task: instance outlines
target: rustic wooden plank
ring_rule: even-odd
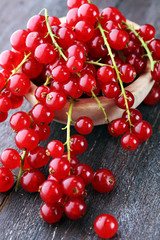
[[[160,235],[158,214],[159,204],[159,171],[160,139],[160,104],[154,107],[141,106],[140,109],[143,113],[143,117],[153,125],[153,136],[146,142],[139,146],[137,150],[131,153],[123,151],[120,145],[120,139],[109,136],[106,126],[102,126],[96,127],[91,135],[87,137],[89,144],[89,148],[86,153],[79,156],[80,162],[85,162],[90,164],[94,170],[104,167],[108,168],[113,171],[116,177],[116,185],[112,192],[108,194],[100,194],[95,192],[90,185],[87,187],[88,191],[88,196],[86,200],[88,207],[87,213],[85,217],[77,221],[68,220],[65,216],[59,223],[53,225],[49,225],[43,222],[39,217],[39,208],[42,202],[38,194],[32,194],[24,192],[21,190],[17,193],[12,192],[8,200],[1,213],[0,224],[0,239],[7,240],[19,240],[23,239],[28,240],[61,240],[84,240],[98,239],[93,230],[93,224],[95,217],[102,213],[109,213],[117,217],[119,224],[118,234],[112,239],[117,240],[135,240],[150,239],[159,240]],[[9,34],[18,28],[24,28],[29,17],[36,13],[44,7],[48,8],[50,13],[59,16],[65,15],[67,11],[65,7],[66,1],[60,0],[54,0],[54,8],[53,1],[48,0],[42,1],[22,1],[18,0],[12,1],[1,0],[1,9],[5,9],[1,12],[0,19],[0,30],[4,33],[0,35],[0,51],[4,50],[9,47]],[[130,19],[136,21],[141,24],[147,22],[156,23],[156,29],[160,29],[159,14],[158,10],[160,3],[158,0],[151,1],[147,0],[141,0],[116,1],[112,2],[102,0],[100,1],[95,1],[102,8],[109,5],[116,6]],[[9,124],[6,122],[0,126],[0,149],[1,151],[7,147],[15,147],[13,142],[14,134],[9,128]],[[50,139],[40,145],[45,146],[52,139],[65,139],[64,133],[60,130],[63,125],[56,123],[52,123],[52,133]],[[26,102],[23,110],[27,111],[31,108]],[[5,194],[0,194],[0,201],[4,198]],[[72,127],[72,133],[76,132]],[[47,175],[47,169],[43,171]],[[12,111],[9,116],[14,112]]]

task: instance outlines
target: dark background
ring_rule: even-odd
[[[153,128],[153,134],[151,138],[142,144],[133,152],[127,152],[122,149],[120,145],[120,138],[114,138],[109,136],[106,125],[95,127],[93,133],[87,137],[89,144],[87,152],[79,157],[80,162],[89,163],[95,171],[100,168],[108,168],[115,174],[116,180],[115,188],[108,194],[100,194],[95,192],[90,185],[88,188],[88,196],[86,200],[88,208],[85,217],[79,220],[75,221],[70,220],[65,217],[58,223],[53,225],[49,225],[39,218],[39,209],[42,202],[38,194],[32,194],[25,192],[21,189],[16,193],[13,191],[6,194],[0,194],[0,240],[76,240],[95,240],[100,238],[94,233],[93,226],[94,220],[99,214],[106,213],[112,214],[118,219],[119,227],[117,234],[113,239],[118,240],[160,240],[159,198],[160,196],[159,186],[160,180],[159,176],[160,154],[160,104],[153,107],[146,106],[142,104],[139,108],[141,110],[144,119],[150,122]],[[26,27],[27,20],[33,15],[38,13],[44,7],[48,9],[50,15],[54,15],[59,17],[63,16],[67,13],[66,0],[0,0],[0,52],[10,48],[9,41],[10,36],[15,30]],[[116,6],[127,18],[140,24],[149,23],[155,26],[157,33],[157,37],[159,37],[160,27],[160,13],[159,15],[160,4],[160,0],[115,0],[111,1],[107,0],[93,0],[101,10],[108,6]],[[14,135],[9,126],[8,120],[0,125],[0,152],[9,147],[15,147],[14,140]],[[53,122],[51,125],[52,131],[50,139],[40,145],[45,147],[47,142],[53,139],[65,140],[65,132],[61,131],[63,125]],[[31,107],[26,103],[18,110],[29,111]],[[14,113],[11,110],[9,117]],[[74,128],[71,133],[75,133]],[[45,173],[47,177],[47,168]]]

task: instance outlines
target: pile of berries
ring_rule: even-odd
[[[6,121],[9,109],[16,109],[22,105],[24,95],[29,92],[32,80],[37,86],[35,93],[37,104],[27,113],[21,111],[14,113],[10,120],[10,126],[16,133],[15,140],[17,147],[23,151],[19,153],[14,149],[5,149],[1,155],[1,163],[5,166],[0,168],[0,192],[5,192],[12,188],[14,183],[14,178],[11,170],[19,167],[19,173],[16,184],[16,192],[19,185],[26,191],[33,192],[39,192],[44,203],[41,207],[41,216],[47,223],[55,223],[61,219],[63,212],[72,220],[78,219],[84,215],[87,209],[84,199],[87,194],[85,186],[91,183],[95,190],[102,193],[106,193],[112,190],[115,184],[115,178],[112,172],[107,169],[100,169],[94,173],[91,167],[86,164],[80,164],[76,156],[85,152],[88,146],[87,139],[83,136],[92,133],[94,123],[88,116],[82,116],[73,123],[72,118],[72,111],[74,102],[83,97],[93,97],[99,105],[100,111],[103,111],[105,120],[108,125],[108,130],[111,135],[116,137],[121,136],[121,146],[128,151],[136,149],[140,143],[148,139],[152,133],[152,128],[150,124],[142,119],[140,111],[131,107],[134,103],[134,97],[132,93],[126,90],[125,86],[133,81],[146,70],[147,58],[150,63],[152,76],[155,81],[153,88],[144,101],[147,104],[152,105],[158,103],[160,99],[160,40],[154,39],[155,31],[154,27],[148,24],[142,25],[138,31],[128,24],[125,18],[119,10],[113,7],[107,7],[100,13],[98,8],[88,0],[67,0],[68,11],[66,18],[66,23],[61,23],[57,17],[48,16],[48,12],[44,8],[45,15],[36,15],[30,18],[27,24],[27,30],[20,29],[13,33],[10,39],[12,50],[6,50],[0,54],[0,65],[3,69],[0,73],[0,122]],[[50,132],[49,125],[54,118],[54,112],[64,108],[69,101],[68,120],[65,128],[67,135],[65,144],[57,140],[49,142],[46,149],[38,145],[40,141],[48,139]],[[117,232],[118,224],[115,218],[108,214],[102,214],[95,220],[94,227],[97,234],[103,238],[110,238]],[[110,121],[98,97],[102,95],[110,99],[114,99],[117,106],[125,111],[120,118]],[[44,175],[39,169],[49,164],[49,175],[46,181]],[[77,135],[70,136],[70,125],[75,124]],[[68,151],[64,153],[66,145]]]

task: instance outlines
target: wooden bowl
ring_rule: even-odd
[[[100,110],[98,110],[98,105],[94,98],[81,98],[83,99],[78,99],[78,102],[74,102],[72,114],[72,120],[75,121],[80,117],[82,116],[86,116],[90,117],[93,121],[95,126],[96,125],[101,125],[106,123],[105,120],[103,112]],[[150,91],[154,84],[154,82],[152,79],[150,71],[151,71],[150,67],[150,63],[148,61],[147,66],[145,72],[137,79],[125,88],[125,89],[130,91],[134,96],[135,100],[134,103],[133,108],[135,108],[140,105],[141,102],[143,101]],[[121,117],[124,110],[119,108],[115,105],[115,103],[114,99],[107,99],[106,97],[100,96],[99,99],[106,112],[108,117],[110,121],[117,118]],[[67,121],[67,117],[66,112],[68,112],[69,104],[68,102],[63,109],[54,112],[54,120],[61,123],[66,123]],[[36,99],[34,96],[34,94],[36,87],[32,82],[30,91],[26,94],[26,98],[30,103],[33,107],[36,103]],[[139,29],[139,25],[135,23],[128,20],[127,21],[130,25],[134,26],[135,29]],[[61,22],[65,22],[65,17],[63,17],[62,19],[61,17]]]

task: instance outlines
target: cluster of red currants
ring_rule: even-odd
[[[151,125],[142,119],[141,113],[136,109],[132,108],[134,101],[134,94],[124,89],[124,84],[128,84],[145,71],[148,57],[151,67],[151,73],[155,83],[151,91],[144,101],[150,105],[156,104],[160,99],[160,40],[154,39],[155,31],[153,26],[146,24],[136,30],[126,22],[125,18],[117,8],[107,6],[100,14],[98,8],[87,0],[68,0],[67,4],[69,9],[66,19],[66,23],[61,23],[57,17],[49,17],[45,8],[45,15],[36,15],[30,18],[27,24],[27,30],[18,30],[12,34],[10,41],[12,48],[1,53],[0,58],[0,65],[3,69],[0,73],[0,123],[7,118],[9,110],[22,106],[24,95],[30,90],[31,84],[30,80],[38,85],[35,94],[38,103],[27,113],[20,111],[12,115],[10,122],[10,126],[16,133],[15,141],[18,148],[22,150],[20,154],[14,149],[5,149],[1,155],[1,163],[5,166],[0,168],[0,192],[8,191],[13,185],[14,181],[13,174],[9,169],[21,168],[17,178],[16,191],[20,183],[23,189],[30,192],[40,192],[40,196],[45,203],[41,206],[41,216],[47,223],[53,223],[59,221],[64,211],[70,219],[78,219],[86,213],[86,205],[84,201],[86,194],[85,185],[92,183],[94,189],[100,192],[108,192],[114,187],[115,181],[114,175],[108,169],[101,169],[94,173],[91,167],[86,164],[79,164],[76,156],[86,151],[88,144],[85,136],[93,131],[93,120],[86,116],[82,116],[74,122],[75,128],[79,134],[70,136],[70,126],[73,122],[71,116],[74,102],[81,97],[93,97],[103,112],[110,134],[115,137],[122,135],[121,142],[122,147],[129,151],[136,149],[139,144],[149,138],[152,133]],[[66,143],[54,140],[47,144],[47,149],[38,145],[40,141],[46,140],[50,134],[50,129],[49,125],[54,118],[54,111],[61,110],[66,104],[69,100],[68,122],[66,126],[67,134]],[[95,222],[95,231],[101,237],[106,238],[111,237],[116,233],[118,226],[116,219],[110,215],[100,215]],[[114,99],[117,106],[124,110],[123,116],[110,122],[105,111],[98,98],[101,94],[110,99]],[[42,172],[38,169],[48,164],[50,157],[54,158],[49,163],[49,175],[46,181]],[[64,145],[67,145],[67,152],[64,153]]]

